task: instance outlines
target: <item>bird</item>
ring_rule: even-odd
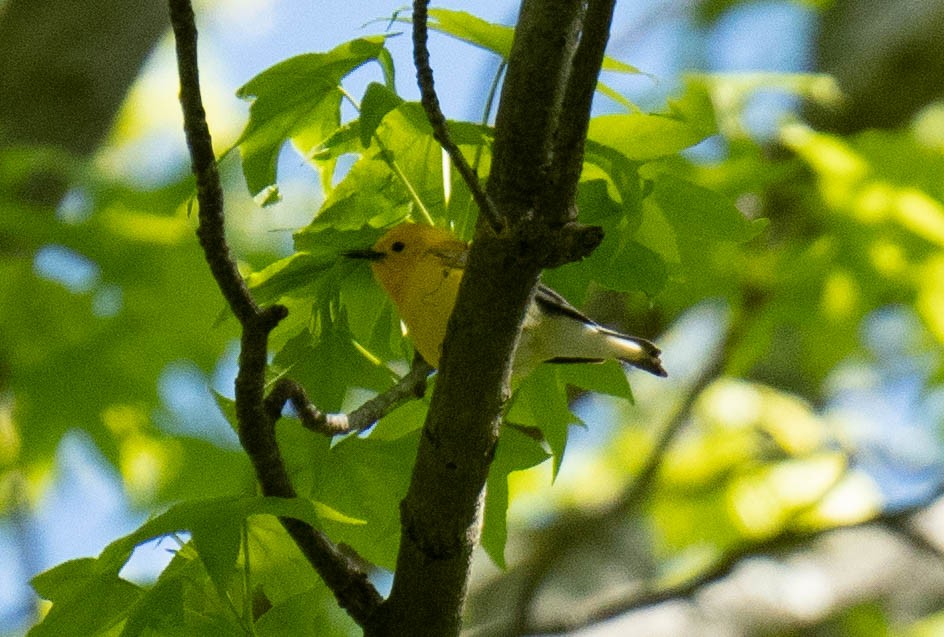
[[[416,350],[434,368],[438,367],[449,318],[456,301],[460,282],[467,262],[469,245],[444,228],[403,221],[386,231],[370,248],[343,252],[346,257],[369,261],[375,279],[393,302]],[[583,314],[563,297],[543,283],[539,283],[526,313],[518,346],[512,366],[512,381],[523,379],[542,363],[599,363],[613,358],[660,377],[668,376],[660,359],[661,350],[649,340],[620,333],[602,326]]]

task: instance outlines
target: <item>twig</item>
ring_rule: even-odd
[[[270,418],[277,419],[281,414],[286,402],[291,402],[303,425],[306,429],[329,436],[361,431],[368,429],[380,419],[405,402],[421,396],[425,393],[426,381],[433,368],[420,358],[414,364],[410,371],[397,382],[393,387],[369,400],[350,413],[323,413],[312,404],[305,391],[298,383],[289,379],[279,379],[266,399],[266,409]]]
[[[504,219],[483,188],[476,173],[471,167],[458,147],[451,138],[446,120],[441,108],[434,86],[433,74],[430,64],[427,44],[428,36],[428,0],[414,0],[412,20],[413,28],[413,52],[418,84],[421,94],[421,102],[425,110],[435,138],[449,155],[458,171],[468,186],[473,197],[494,232],[498,234],[505,226]]]
[[[231,256],[225,239],[223,193],[200,89],[197,56],[197,33],[190,1],[170,0],[171,21],[175,35],[178,72],[180,80],[180,101],[183,113],[184,129],[196,181],[200,223],[197,233],[213,275],[236,317],[243,323],[258,314],[259,308],[254,302]]]
[[[275,305],[262,309],[254,302],[230,252],[225,237],[223,195],[200,91],[197,58],[197,32],[190,0],[169,0],[170,14],[176,41],[181,102],[185,132],[197,183],[197,197],[199,205],[199,227],[197,233],[212,273],[229,305],[242,325],[241,346],[235,392],[237,418],[240,441],[253,465],[264,495],[288,498],[297,497],[278,448],[275,433],[275,418],[270,416],[264,393],[268,335],[287,314],[286,307]],[[342,553],[324,534],[302,521],[284,517],[279,520],[305,556],[335,595],[340,605],[361,625],[365,625],[381,603],[380,596],[356,561]]]

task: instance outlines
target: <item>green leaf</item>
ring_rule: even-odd
[[[81,591],[85,581],[97,575],[94,558],[81,558],[65,562],[35,576],[31,581],[31,585],[39,596],[53,602],[68,600]]]
[[[421,207],[438,222],[464,227],[468,217],[474,213],[471,197],[463,181],[453,169],[451,176],[451,196],[447,204],[446,189],[443,179],[443,151],[434,137],[421,105],[411,102],[402,104],[386,113],[377,127],[371,144],[327,198],[312,223],[296,235],[296,246],[304,250],[304,237],[327,229],[352,230],[370,226],[376,228],[388,226],[410,216],[424,217]],[[466,154],[487,146],[489,131],[482,126],[460,122],[448,124],[453,139]],[[484,165],[489,159],[487,152],[482,152]]]
[[[641,212],[642,189],[639,173],[639,162],[632,160],[615,149],[608,146],[587,140],[585,148],[585,163],[584,176],[578,192],[578,204],[582,214],[589,224],[594,217],[586,215],[585,210],[608,204],[611,199],[622,206],[614,215],[612,210],[606,210],[612,220],[624,223],[626,219],[634,229],[638,224]],[[608,182],[605,192],[599,192],[598,179],[593,179],[588,167],[595,167],[604,174]]]
[[[721,241],[744,242],[756,237],[767,225],[766,220],[750,220],[739,211],[730,200],[716,192],[670,174],[662,174],[656,181],[651,200],[657,204],[680,238],[690,241]]]
[[[429,18],[428,27],[473,45],[498,54],[506,60],[510,55],[514,34],[514,27],[491,23],[466,12],[446,9],[429,9],[428,14]],[[606,71],[635,74],[640,72],[637,68],[607,56],[603,60],[602,69]]]
[[[362,388],[375,391],[381,391],[389,386],[394,374],[378,360],[356,345],[345,318],[342,313],[329,323],[325,321],[317,335],[306,329],[298,333],[277,353],[273,361],[275,369],[287,374],[305,387],[312,402],[325,412],[336,412],[341,410],[348,392],[353,388]]]
[[[247,633],[248,616],[238,614],[237,605],[245,598],[246,592],[243,578],[234,578],[231,586],[222,591],[214,584],[192,544],[185,544],[176,551],[171,562],[160,575],[157,581],[130,610],[120,637],[134,637],[156,635],[172,637],[189,637],[193,635],[210,635],[222,637]],[[273,553],[277,543],[273,542]]]
[[[636,239],[643,218],[637,164],[630,162],[611,149],[593,158],[593,161],[606,167],[607,180],[597,179],[581,183],[578,193],[578,205],[582,222],[602,226],[605,232],[603,243],[581,263],[545,272],[545,281],[574,302],[580,303],[591,281],[609,289],[626,292],[642,291],[651,298],[661,291],[668,279],[668,271],[664,256]],[[621,204],[613,197],[624,199],[625,203]]]
[[[294,637],[347,637],[357,633],[357,626],[349,616],[339,608],[333,595],[323,586],[316,586],[292,596],[274,606],[259,618],[254,627],[254,634],[260,637],[283,637],[287,635]]]
[[[349,275],[341,281],[340,296],[352,335],[357,342],[365,346],[372,352],[380,351],[389,358],[392,353],[389,347],[391,341],[390,332],[394,330],[401,335],[399,320],[392,316],[391,311],[392,303],[373,279],[370,269],[366,267],[354,267]],[[385,322],[382,328],[377,327],[381,321]]]
[[[717,133],[716,115],[706,85],[697,78],[687,78],[683,95],[669,101],[669,112],[664,114],[652,114],[637,112],[603,115],[591,118],[588,133],[588,140],[615,149],[631,160],[643,162],[673,155],[700,142],[704,139]]]
[[[275,262],[258,272],[253,273],[247,278],[247,282],[257,302],[263,304],[273,303],[286,296],[310,296],[330,270],[336,267],[341,258],[338,253],[326,254],[314,254],[310,252],[296,252],[290,256]]]
[[[391,570],[395,565],[400,533],[399,503],[406,496],[420,434],[418,430],[394,440],[376,440],[372,438],[348,437],[329,449],[323,448],[319,455],[309,457],[308,468],[311,478],[302,478],[311,484],[311,498],[364,523],[336,525],[329,520],[324,520],[323,527],[334,540],[352,546],[366,561]]]
[[[308,153],[307,158],[317,163],[326,165],[330,162],[346,154],[359,153],[366,148],[360,143],[361,137],[361,124],[359,119],[355,119],[343,124],[336,130],[323,142]],[[325,190],[330,193],[331,188]]]
[[[606,84],[602,82],[598,82],[596,90],[603,95],[624,107],[626,110],[631,112],[638,111],[638,107],[621,93]]]
[[[423,426],[428,412],[431,389],[429,387],[423,399],[408,402],[382,418],[371,431],[370,438],[376,440],[394,440],[418,430]]]
[[[661,291],[667,281],[668,273],[666,264],[660,255],[639,242],[615,234],[613,240],[606,241],[582,264],[593,281],[609,289],[624,292],[641,291],[652,298]]]
[[[507,416],[509,422],[540,429],[549,445],[554,457],[554,475],[556,476],[565,451],[568,429],[571,424],[581,423],[580,419],[570,411],[565,384],[561,380],[556,369],[556,365],[546,364],[540,366],[523,381],[515,394]]]
[[[411,197],[409,192],[397,174],[391,170],[388,158],[377,154],[365,154],[351,168],[343,180],[337,185],[326,199],[313,222],[296,235],[296,245],[305,245],[298,238],[329,228],[349,230],[366,226],[381,227],[407,216],[410,212]],[[419,143],[425,141],[420,138]]]
[[[211,390],[211,394],[221,413],[229,424],[234,433],[238,433],[238,421],[236,412],[235,401],[225,396],[214,390]]]
[[[617,149],[629,159],[637,161],[648,161],[672,155],[698,143],[710,134],[687,122],[668,115],[636,113],[602,115],[592,118],[589,125],[588,140]]]
[[[508,477],[510,473],[535,466],[546,460],[550,456],[539,442],[512,427],[504,426],[501,431],[494,460],[490,469],[487,481],[483,531],[481,541],[483,548],[499,568],[506,568],[504,550],[507,539]]]
[[[561,381],[579,388],[620,398],[633,402],[633,394],[627,378],[626,370],[618,361],[611,360],[598,364],[576,364],[558,365],[557,371]]]
[[[381,67],[383,73],[385,86],[391,91],[395,92],[396,87],[395,74],[395,65],[392,55],[388,49],[385,46],[378,55],[377,60]]]
[[[428,27],[473,45],[498,54],[506,60],[510,54],[514,33],[513,27],[490,23],[464,11],[457,11],[445,9],[430,9],[428,13],[429,17]]]
[[[102,572],[95,560],[88,558],[64,563],[35,577],[32,582],[37,593],[53,602],[53,606],[42,622],[31,629],[28,634],[34,637],[54,636],[59,637],[79,637],[100,635],[117,625],[143,593],[139,587],[118,577],[117,571]]]
[[[249,122],[236,143],[242,156],[244,175],[251,194],[257,195],[276,183],[276,170],[279,151],[285,142],[290,138],[304,155],[327,139],[339,127],[341,94],[339,87],[341,80],[352,71],[381,54],[385,39],[382,35],[349,41],[326,53],[299,55],[279,63],[256,76],[237,91],[239,98],[252,99]]]
[[[130,611],[120,637],[138,637],[150,628],[154,630],[162,629],[159,634],[178,634],[183,632],[187,623],[185,609],[185,588],[194,589],[192,580],[188,581],[182,576],[186,571],[174,563],[162,572],[157,581],[141,598]],[[180,562],[179,555],[174,562]]]
[[[164,513],[150,520],[133,532],[109,544],[96,561],[96,567],[99,571],[117,573],[123,566],[136,546],[154,538],[182,531],[190,531],[198,550],[202,547],[209,552],[208,572],[216,579],[225,579],[238,551],[239,533],[233,535],[230,531],[234,526],[238,529],[247,516],[261,514],[291,517],[318,526],[322,519],[314,504],[307,500],[299,499],[268,498],[255,496],[240,496],[187,501],[177,504]],[[216,569],[215,577],[211,569]]]
[[[370,147],[373,134],[383,118],[392,110],[403,104],[404,100],[388,87],[377,83],[369,83],[361,102],[360,117],[360,141],[364,148]]]
[[[378,230],[368,227],[340,231],[329,227],[318,230],[305,229],[295,235],[297,252],[249,276],[248,283],[257,301],[261,303],[279,302],[288,306],[290,311],[288,319],[282,322],[273,334],[273,347],[280,347],[303,332],[310,331],[312,320],[312,307],[323,308],[333,300],[342,298],[354,307],[352,328],[357,339],[369,347],[373,341],[368,337],[383,309],[384,299],[378,287],[370,279],[369,269],[363,262],[342,256],[345,251],[369,248],[380,234]],[[389,352],[388,346],[381,351]]]

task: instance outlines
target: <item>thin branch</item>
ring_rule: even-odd
[[[197,55],[197,32],[190,0],[169,0],[170,14],[176,41],[181,102],[185,132],[197,183],[197,197],[199,204],[199,226],[197,233],[211,271],[228,303],[243,327],[235,392],[237,418],[240,441],[253,465],[264,495],[288,498],[296,497],[275,438],[275,419],[269,416],[268,403],[264,394],[269,334],[287,314],[286,307],[275,305],[262,309],[254,302],[230,252],[225,236],[223,194],[199,86]],[[356,561],[342,553],[325,535],[308,524],[291,518],[279,518],[282,524],[308,560],[335,595],[340,605],[361,625],[366,624],[383,600]]]
[[[420,358],[407,374],[400,379],[393,387],[369,400],[350,413],[323,413],[312,403],[301,385],[289,379],[279,379],[265,401],[268,415],[274,420],[280,417],[285,404],[290,401],[305,428],[317,433],[331,436],[363,431],[371,427],[380,419],[407,401],[420,397],[425,393],[427,378],[434,368]]]
[[[428,0],[414,0],[412,21],[413,27],[413,52],[418,84],[421,94],[421,102],[425,110],[435,138],[449,155],[458,171],[468,186],[473,197],[494,232],[498,234],[505,226],[505,222],[500,213],[483,188],[476,173],[471,167],[458,147],[453,141],[449,133],[446,119],[442,111],[434,86],[433,73],[429,62],[428,39]]]
[[[232,258],[225,238],[223,194],[200,89],[197,56],[197,34],[192,7],[189,1],[169,0],[171,20],[175,36],[180,90],[179,97],[183,113],[184,129],[191,158],[193,172],[196,177],[200,224],[197,233],[213,275],[235,315],[243,324],[259,312]]]

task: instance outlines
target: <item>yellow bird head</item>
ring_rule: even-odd
[[[374,276],[397,305],[401,304],[409,286],[418,283],[411,280],[420,273],[427,277],[426,270],[445,267],[460,270],[464,268],[468,246],[445,229],[427,225],[406,222],[391,228],[369,249],[345,252],[345,256],[369,260]]]

